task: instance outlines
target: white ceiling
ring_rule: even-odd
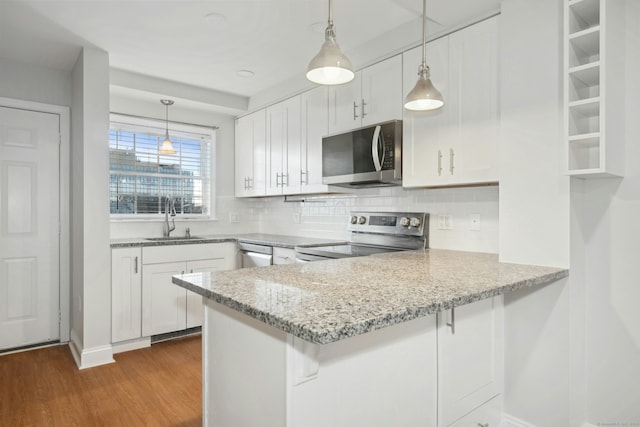
[[[0,0],[0,57],[51,68],[71,69],[82,46],[92,46],[108,51],[111,67],[172,81],[243,96],[250,96],[304,73],[309,60],[316,54],[324,38],[323,33],[327,18],[327,0],[211,0],[203,1],[181,0],[78,0],[72,1],[50,0]],[[398,28],[420,20],[422,4],[421,0],[334,0],[334,19],[338,42],[346,53],[354,52],[367,41]],[[431,20],[430,33],[462,24],[499,8],[500,0],[428,0],[427,14]],[[205,19],[211,13],[224,14],[225,20],[215,22]],[[238,77],[237,70],[250,70],[256,74],[251,78]]]

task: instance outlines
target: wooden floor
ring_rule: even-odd
[[[0,356],[0,426],[198,426],[202,425],[201,338],[196,336],[155,344],[150,348],[121,353],[114,356],[116,363],[78,371],[68,346],[64,345]]]

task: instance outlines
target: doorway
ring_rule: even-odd
[[[68,208],[64,206],[64,196],[68,194],[61,185],[68,173],[61,173],[61,157],[68,144],[62,145],[63,131],[69,128],[62,122],[68,119],[68,110],[64,108],[0,99],[0,352],[4,352],[43,344],[68,340],[68,291],[68,278],[62,287],[62,279],[68,277],[68,267],[60,261],[69,259],[63,251],[68,248],[66,224]],[[68,132],[65,138],[68,142]]]

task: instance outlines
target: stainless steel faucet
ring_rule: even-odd
[[[167,195],[165,198],[165,217],[163,231],[163,237],[169,237],[171,231],[175,230],[175,215],[176,217],[175,200],[171,196]],[[172,218],[171,221],[172,222],[171,227],[169,224],[169,214]],[[169,211],[171,211],[170,215]]]

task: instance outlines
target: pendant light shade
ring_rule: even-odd
[[[306,75],[307,79],[315,83],[326,85],[333,85],[344,84],[354,79],[355,75],[351,61],[342,53],[339,46],[336,41],[336,36],[333,24],[332,15],[332,0],[329,0],[329,10],[328,25],[325,31],[325,41],[321,48],[319,53],[311,60]]]
[[[165,138],[162,142],[159,151],[160,154],[165,155],[175,155],[176,151],[171,140],[170,139],[168,129],[168,110],[169,106],[174,104],[174,101],[170,100],[163,99],[159,101],[166,107],[166,127]]]
[[[404,107],[409,110],[420,111],[434,110],[440,108],[444,105],[444,101],[442,95],[434,86],[430,79],[430,70],[426,63],[426,0],[423,0],[423,27],[422,62],[418,70],[418,80],[415,86],[406,97]]]

